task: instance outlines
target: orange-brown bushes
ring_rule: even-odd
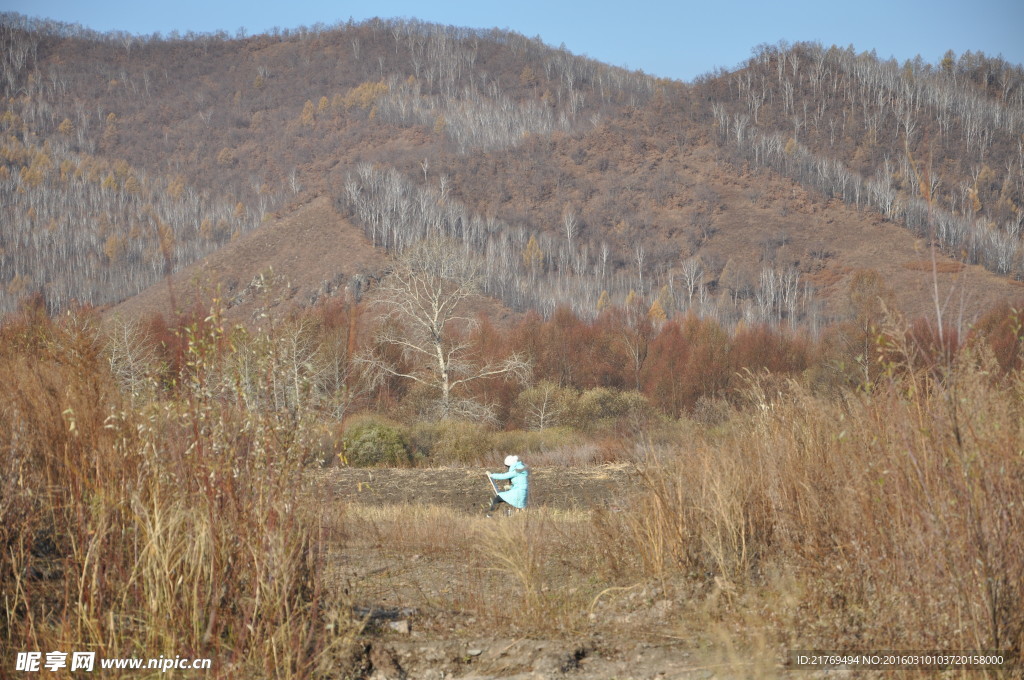
[[[787,332],[765,325],[737,329],[730,346],[730,363],[733,371],[748,370],[754,372],[766,370],[776,374],[798,374],[809,366],[812,360],[811,345],[807,338],[796,332]]]
[[[972,336],[982,338],[991,347],[1002,373],[1020,370],[1024,356],[1024,304],[1019,300],[1015,305],[1005,302],[997,306],[982,317],[972,330]]]
[[[909,358],[915,367],[940,373],[947,367],[950,366],[958,354],[961,342],[956,328],[946,322],[940,327],[935,323],[926,319],[917,319],[911,323],[903,343],[904,347],[913,348],[912,354]]]

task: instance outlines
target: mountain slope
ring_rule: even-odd
[[[507,32],[462,29],[405,21],[375,20],[231,40],[225,34],[168,38],[97,35],[83,29],[6,15],[0,23],[8,107],[2,122],[7,141],[0,189],[20,199],[4,203],[0,311],[11,309],[22,294],[41,290],[56,309],[66,304],[81,267],[45,250],[28,276],[24,244],[56,222],[61,234],[79,230],[78,254],[96,274],[82,278],[79,300],[103,304],[162,283],[166,269],[180,270],[178,288],[197,276],[234,293],[269,266],[293,283],[297,300],[341,287],[353,271],[372,277],[387,261],[373,246],[394,250],[431,233],[458,238],[489,274],[484,288],[513,308],[551,311],[560,303],[591,316],[602,298],[620,302],[633,293],[658,300],[669,314],[691,311],[723,320],[821,324],[844,313],[846,283],[858,268],[882,271],[905,311],[919,315],[934,307],[930,244],[938,244],[938,288],[971,318],[994,301],[1018,295],[1022,174],[1011,141],[1022,125],[1020,68],[974,55],[933,67],[919,62],[901,70],[869,56],[806,45],[766,47],[741,69],[684,85],[612,68]],[[68,173],[82,182],[91,209],[78,211]],[[160,294],[149,292],[123,309],[154,309]]]
[[[357,282],[362,285],[385,265],[385,255],[371,245],[362,233],[334,210],[329,200],[321,198],[291,210],[287,217],[269,220],[262,228],[238,237],[210,255],[117,305],[112,312],[128,317],[167,314],[176,307],[189,308],[197,305],[202,313],[213,298],[219,298],[234,318],[248,319],[259,313],[281,313],[312,304],[344,290],[350,283]]]

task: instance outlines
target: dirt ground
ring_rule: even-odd
[[[721,633],[693,620],[694,603],[705,603],[719,596],[712,584],[697,581],[680,587],[615,575],[599,554],[600,541],[593,538],[594,516],[616,517],[643,489],[629,465],[532,470],[529,513],[487,518],[483,510],[491,490],[482,468],[405,469],[331,468],[315,472],[314,493],[318,503],[336,504],[340,538],[331,551],[332,581],[352,598],[355,612],[366,624],[355,678],[463,679],[592,678],[603,680],[638,678],[743,678],[788,675],[777,653],[753,657],[722,644]],[[797,671],[801,678],[817,677],[820,673]]]
[[[329,498],[339,501],[378,506],[406,503],[438,505],[469,513],[481,511],[493,494],[485,473],[489,471],[498,472],[504,470],[480,468],[351,468],[333,467],[318,471],[318,480]],[[613,510],[640,489],[639,482],[629,465],[618,464],[581,468],[531,468],[529,492],[530,508],[553,508],[563,510],[583,510],[599,507]]]

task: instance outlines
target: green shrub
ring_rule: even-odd
[[[408,439],[401,425],[389,420],[371,416],[363,416],[353,420],[346,429],[342,438],[342,461],[357,467],[366,467],[378,465],[387,466],[400,466],[412,464],[412,457]]]
[[[595,429],[602,424],[606,424],[622,414],[622,408],[617,399],[619,393],[610,389],[601,387],[584,391],[579,397],[572,415],[572,424],[576,429],[583,430]]]
[[[658,413],[652,406],[648,398],[638,391],[627,391],[619,394],[619,402],[622,413],[619,417],[620,425],[624,425],[635,431],[645,431],[658,417]]]
[[[569,421],[576,405],[577,397],[575,389],[561,387],[551,381],[544,380],[522,391],[517,397],[514,410],[516,416],[527,430],[541,430],[562,425]]]
[[[607,430],[615,428],[627,427],[635,429],[644,427],[653,414],[653,410],[646,397],[636,391],[624,392],[601,387],[585,391],[579,397],[570,422],[575,428],[585,431]]]

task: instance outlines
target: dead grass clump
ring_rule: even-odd
[[[1020,659],[1024,648],[1024,476],[1020,442],[1024,440],[1024,380],[1018,372],[1001,379],[994,359],[985,346],[966,349],[941,371],[914,369],[913,352],[904,346],[889,354],[884,378],[868,392],[848,393],[839,399],[821,400],[795,385],[784,393],[769,393],[755,385],[748,391],[750,416],[734,418],[713,443],[701,439],[682,450],[653,450],[642,470],[649,494],[629,518],[635,547],[649,573],[661,576],[682,569],[695,575],[709,574],[738,592],[763,584],[766,572],[794,572],[801,602],[795,623],[808,642],[833,648],[963,649],[998,650]]]
[[[807,279],[819,290],[827,290],[839,284],[853,269],[839,265],[827,267],[818,271],[808,274]]]
[[[611,543],[604,543],[587,513],[535,509],[506,516],[500,513],[491,518],[465,514],[447,507],[411,504],[375,507],[351,504],[346,511],[346,527],[353,545],[369,545],[389,567],[379,570],[384,576],[354,586],[357,597],[398,597],[401,604],[426,604],[430,609],[456,611],[480,623],[475,630],[517,632],[530,635],[561,635],[577,632],[587,625],[587,608],[594,598],[623,574],[622,552]],[[460,574],[441,574],[437,570],[450,570],[452,561],[460,566]]]
[[[606,437],[592,441],[578,441],[551,448],[533,451],[520,455],[532,466],[549,468],[585,467],[631,461],[637,456],[635,443],[614,437]]]
[[[322,676],[344,655],[355,631],[345,608],[325,587],[320,576],[323,536],[316,519],[301,515],[291,500],[305,447],[291,414],[248,410],[222,398],[223,352],[230,351],[213,323],[205,335],[193,331],[187,342],[187,376],[169,397],[136,408],[118,391],[99,337],[88,316],[66,316],[53,323],[41,317],[11,322],[0,330],[0,380],[7,388],[0,410],[0,547],[0,580],[3,638],[23,650],[92,650],[100,657],[203,657],[213,659],[213,677],[263,677],[300,678]]]
[[[543,429],[531,430],[508,430],[494,433],[493,444],[495,450],[504,453],[520,455],[533,455],[559,449],[571,444],[580,437],[574,431],[566,427],[547,427]]]
[[[587,623],[586,607],[604,584],[598,573],[587,570],[594,562],[589,558],[588,525],[584,516],[539,510],[531,510],[477,525],[474,544],[483,569],[496,577],[486,593],[481,593],[482,615],[510,627],[535,634],[552,633],[562,634],[579,631]],[[577,577],[589,573],[591,578]]]

